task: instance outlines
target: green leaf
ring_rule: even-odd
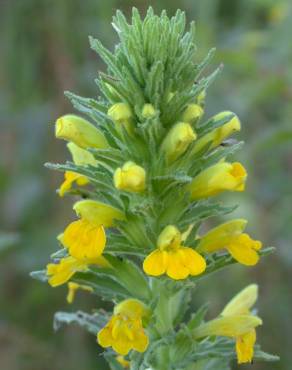
[[[235,117],[235,114],[231,113],[229,114],[231,115],[224,116],[224,117],[220,119],[216,119],[213,117],[208,120],[209,121],[204,122],[197,127],[196,131],[199,137],[199,138],[203,136],[217,128],[222,126],[228,122],[233,118]]]
[[[143,256],[146,254],[140,249],[138,249],[136,245],[132,245],[124,236],[115,232],[109,232],[107,235],[107,241],[106,252],[119,255],[123,254],[132,255]]]
[[[194,313],[191,318],[187,325],[188,329],[192,330],[199,326],[202,322],[203,321],[208,310],[208,304],[205,304],[197,310],[198,311]]]
[[[109,365],[111,370],[124,370],[124,368],[118,363],[116,359],[116,355],[114,355],[110,353],[104,353],[104,357],[108,363]]]
[[[101,42],[97,39],[95,39],[91,36],[89,36],[89,40],[91,49],[95,51],[103,60],[107,65],[109,69],[116,77],[123,78],[122,72],[117,66],[115,56],[103,46]]]
[[[112,301],[113,300],[119,300],[127,298],[131,296],[131,293],[123,286],[125,285],[120,284],[118,279],[116,275],[108,269],[102,268],[95,268],[91,266],[89,272],[79,272],[74,275],[71,279],[72,281],[82,285],[88,285],[93,289],[93,293],[101,297],[106,300]]]
[[[132,294],[132,296],[142,300],[148,301],[150,297],[150,291],[147,279],[146,279],[144,274],[142,272],[134,262],[128,259],[124,259],[111,256],[107,256],[109,263],[113,266],[112,273],[120,283],[122,285]]]
[[[179,320],[184,314],[188,308],[190,290],[189,288],[195,286],[191,283],[186,283],[183,288],[180,284],[177,285],[167,279],[160,281],[156,280],[152,285],[152,293],[153,297],[157,300],[155,307],[156,328],[159,332],[162,337],[170,332],[175,326]]]
[[[51,254],[51,259],[60,259],[65,257],[68,256],[68,250],[67,248],[63,248]]]
[[[46,282],[48,281],[48,277],[46,273],[46,270],[41,270],[37,271],[34,271],[30,273],[30,276],[34,279],[38,280],[42,282]]]
[[[197,361],[197,362],[189,366],[188,366],[186,370],[231,370],[230,363],[229,365],[230,361],[228,360],[219,358],[219,359],[213,358],[215,359],[209,359]]]
[[[189,334],[185,330],[181,330],[176,334],[174,343],[172,343],[169,347],[169,353],[170,363],[177,369],[184,369],[190,362],[190,358],[191,354],[195,351],[196,343]]]
[[[233,155],[243,147],[244,142],[238,142],[238,143],[228,146],[220,146],[215,150],[211,153],[204,157],[201,161],[200,165],[200,169],[202,170],[216,164],[221,160],[229,157]],[[191,172],[193,172],[191,167],[190,173]]]
[[[110,148],[112,149],[95,149],[93,148],[89,150],[99,162],[103,163],[105,167],[108,167],[112,169],[112,170],[115,169],[120,166],[125,162],[125,159],[121,151],[116,149]]]
[[[279,361],[280,359],[280,357],[276,355],[270,354],[261,350],[258,345],[257,347],[256,345],[255,349],[254,358],[255,361],[261,361],[272,362]]]
[[[238,206],[225,206],[220,203],[213,203],[209,201],[201,201],[199,202],[195,202],[191,203],[187,209],[180,218],[179,225],[182,229],[187,227],[191,224],[196,223],[211,217],[216,217],[225,215],[233,212]]]
[[[208,53],[201,63],[197,66],[198,74],[197,76],[199,77],[200,75],[204,70],[210,63],[210,62],[214,56],[216,51],[216,48],[211,48]]]
[[[86,114],[91,117],[96,118],[96,116],[98,116],[102,117],[106,114],[107,110],[107,107],[103,104],[99,102],[92,98],[87,98],[79,96],[71,92],[65,90],[64,94],[71,102],[74,107],[75,108],[79,111]]]
[[[59,330],[63,325],[76,324],[86,329],[90,333],[96,335],[106,324],[108,320],[108,316],[103,313],[99,313],[89,314],[82,311],[78,311],[73,313],[71,312],[60,312],[55,312],[53,326],[55,331]]]

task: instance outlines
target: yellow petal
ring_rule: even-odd
[[[231,172],[230,173],[230,174],[234,179],[237,184],[233,189],[235,191],[244,191],[245,187],[245,182],[247,177],[247,173],[244,167],[238,162],[234,162],[232,165],[233,167]]]
[[[114,220],[124,220],[125,216],[123,212],[116,208],[104,203],[92,200],[82,200],[75,203],[73,207],[76,213],[79,217],[88,221],[93,224],[100,225],[107,227],[113,226]]]
[[[227,173],[219,172],[211,178],[208,184],[212,192],[211,196],[212,195],[216,195],[220,192],[227,190],[232,191],[244,191],[244,183],[246,179],[247,174],[245,169],[240,163],[236,162],[228,165],[232,166],[225,172]],[[224,162],[221,163],[224,164]]]
[[[91,293],[93,292],[93,288],[87,285],[80,284],[73,282],[69,282],[68,285],[68,293],[66,299],[69,304],[73,303],[77,290],[80,289]]]
[[[158,238],[157,243],[157,247],[162,250],[171,248],[175,248],[179,246],[181,242],[182,238],[182,236],[180,232],[176,227],[172,225],[168,225],[163,229]]]
[[[235,163],[220,162],[204,170],[195,177],[192,181],[186,188],[191,194],[191,198],[194,200],[217,195],[222,192],[227,190],[232,191],[242,191],[244,187],[243,186],[247,176],[246,172],[243,166],[237,162]]]
[[[235,219],[230,221],[229,221],[218,226],[212,229],[201,237],[197,250],[199,251],[206,252],[210,253],[225,248],[233,237],[240,234],[245,228],[247,223],[246,219]]]
[[[70,223],[64,231],[63,241],[72,256],[78,259],[94,259],[100,256],[104,249],[106,242],[106,237],[104,229],[102,226],[97,226],[83,219]]]
[[[112,347],[114,350],[116,352],[124,356],[127,355],[132,348],[132,343],[128,340],[127,339],[122,337],[117,340],[114,341],[112,345]]]
[[[65,194],[65,193],[71,189],[73,182],[75,182],[76,181],[79,186],[81,186],[85,185],[89,182],[87,178],[86,177],[74,172],[68,171],[66,171],[64,177],[64,181],[61,185],[59,189],[59,194],[62,198]]]
[[[136,333],[135,338],[133,345],[133,349],[134,349],[139,352],[145,352],[149,344],[149,339],[147,335],[145,334],[143,329],[141,329],[137,332],[139,333]]]
[[[243,265],[252,266],[258,263],[259,259],[259,254],[248,245],[243,244],[235,242],[231,243],[233,244],[228,245],[227,249],[230,254],[231,254],[233,258]]]
[[[88,178],[84,176],[80,175],[82,176],[79,176],[76,180],[76,184],[79,186],[84,186],[88,184],[89,182]]]
[[[112,345],[112,341],[113,341],[110,328],[107,325],[106,327],[102,329],[98,332],[97,339],[98,343],[103,347],[106,348]]]
[[[131,298],[129,299],[123,300],[123,301],[116,305],[114,309],[114,313],[115,315],[120,314],[125,315],[130,318],[140,318],[145,316],[149,314],[149,309],[140,301],[136,299]]]
[[[190,275],[195,276],[200,274],[204,272],[206,268],[206,262],[205,260],[199,253],[192,249],[187,247],[181,247],[180,249],[180,253],[182,254],[185,267],[188,268]]]
[[[79,284],[73,282],[69,282],[68,285],[68,293],[66,299],[69,304],[72,304],[74,300],[76,292],[79,286]]]
[[[130,362],[126,360],[123,356],[120,355],[116,357],[117,362],[124,368],[129,368],[130,366]]]
[[[146,257],[143,263],[143,270],[144,270],[146,274],[153,276],[159,276],[166,272],[166,270],[168,262],[168,255],[166,251],[161,251],[157,249],[157,250],[153,251],[151,254]]]
[[[255,303],[257,299],[258,293],[258,286],[255,284],[251,284],[238,293],[230,302],[226,305],[221,314],[223,316],[229,316],[239,314],[247,314],[252,307]]]
[[[169,277],[175,280],[179,280],[184,279],[188,277],[190,273],[189,269],[185,266],[183,257],[179,251],[179,250],[175,251],[172,251],[168,253],[168,263],[167,270],[166,272]]]
[[[102,347],[107,347],[112,346],[113,350],[122,355],[127,355],[130,350],[134,349],[140,352],[145,351],[148,345],[148,338],[145,333],[142,324],[142,317],[145,313],[145,307],[143,303],[135,299],[128,299],[115,306],[114,314],[106,326],[98,334],[98,341]]]
[[[249,332],[240,336],[236,339],[236,350],[238,362],[239,364],[244,363],[252,362],[254,351],[254,347],[256,340],[256,332],[254,329]]]

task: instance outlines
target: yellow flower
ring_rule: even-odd
[[[224,336],[233,338],[237,338],[247,333],[248,333],[256,327],[262,324],[262,321],[259,317],[248,314],[246,315],[235,315],[217,318],[202,324],[194,330],[194,334],[195,338],[200,338],[210,336]]]
[[[198,247],[198,251],[208,253],[215,252],[222,249],[226,249],[239,263],[250,266],[254,265],[258,262],[259,258],[257,251],[261,249],[262,245],[260,241],[252,240],[248,234],[242,233],[245,228],[247,221],[243,219],[235,219],[222,224],[215,228],[214,228],[200,238],[200,241]]]
[[[214,196],[222,192],[227,190],[232,191],[243,191],[245,187],[245,183],[247,176],[246,170],[240,163],[236,162],[232,163],[224,162],[220,162],[204,170],[195,177],[192,181],[187,187],[187,189],[191,194],[191,199],[195,200],[212,196]]]
[[[78,259],[93,259],[99,257],[102,253],[105,247],[106,241],[106,235],[103,226],[94,224],[84,219],[80,219],[69,224],[64,231],[63,242],[64,246],[68,248],[70,255]]]
[[[133,132],[133,115],[131,109],[129,105],[125,103],[117,103],[110,107],[107,114],[113,120],[116,125],[116,126],[119,130],[122,126],[127,130],[128,134]]]
[[[146,119],[150,118],[154,117],[156,112],[155,109],[152,104],[146,104],[143,106],[142,113],[143,118],[147,118]]]
[[[71,256],[67,256],[69,257],[62,258],[58,264],[51,263],[47,265],[47,274],[49,278],[48,283],[53,287],[61,285],[67,282],[76,272],[81,271],[86,271],[88,267],[87,263],[86,263]]]
[[[57,119],[55,127],[55,134],[57,138],[60,138],[74,143],[78,146],[85,149],[88,148],[93,148],[102,149],[109,148],[109,144],[101,131],[97,129],[97,128],[86,120],[82,118],[75,115],[66,115]]]
[[[130,366],[130,362],[125,359],[124,356],[118,355],[120,356],[116,356],[116,359],[119,364],[124,368],[129,368]]]
[[[258,287],[254,283],[245,288],[239,293],[226,305],[221,314],[221,317],[202,324],[195,330],[194,335],[197,338],[214,335],[231,337],[236,339],[236,350],[238,361],[238,363],[244,363],[252,361],[254,350],[254,345],[256,341],[256,333],[255,329],[257,326],[262,324],[262,320],[258,317],[253,315],[250,311],[251,308],[254,304],[257,298]]]
[[[110,264],[102,256],[91,260],[87,259],[80,260],[70,256],[61,259],[59,263],[55,264],[56,263],[51,263],[47,265],[47,275],[49,278],[48,283],[53,287],[61,285],[65,283],[77,272],[82,272],[87,270],[89,264],[94,264],[102,267],[106,267]]]
[[[153,276],[159,276],[166,273],[171,278],[175,280],[186,279],[189,275],[194,276],[203,273],[206,268],[206,263],[203,257],[197,252],[191,248],[182,246],[181,244],[182,240],[182,236],[178,229],[174,226],[168,225],[161,233],[158,239],[157,244],[158,248],[148,255],[145,259],[143,264],[143,268],[146,274]]]
[[[77,283],[73,282],[69,282],[68,285],[68,293],[66,299],[69,304],[73,303],[75,296],[76,293],[78,289],[80,289],[91,293],[93,292],[93,288],[87,285],[81,285]]]
[[[165,154],[168,162],[172,162],[175,160],[185,152],[190,144],[196,139],[196,135],[190,124],[185,122],[179,122],[172,127],[166,136],[162,143],[161,149]]]
[[[59,189],[59,194],[62,198],[64,196],[66,192],[68,192],[72,187],[72,185],[75,181],[78,186],[83,186],[88,184],[89,182],[89,180],[84,176],[74,172],[68,171],[66,171],[64,175],[64,180]]]
[[[132,192],[143,192],[145,189],[146,172],[142,167],[135,164],[134,162],[129,161],[124,164],[122,168],[115,169],[114,178],[114,184],[117,189]]]
[[[123,219],[124,216],[122,212],[112,206],[92,200],[83,200],[76,203],[73,208],[81,219],[70,223],[64,231],[63,238],[62,237],[63,243],[69,250],[70,255],[78,259],[93,259],[99,257],[103,252],[106,242],[106,235],[103,227],[108,227],[113,225],[114,219]]]
[[[251,284],[244,289],[240,292],[226,305],[221,314],[224,317],[231,317],[243,314],[247,315],[251,315],[250,310],[256,301],[258,294],[258,286],[255,284]],[[253,357],[254,349],[254,345],[256,341],[256,332],[254,328],[236,337],[236,349],[238,361],[239,365],[241,363],[251,362]]]
[[[123,356],[128,354],[131,349],[133,349],[139,352],[143,352],[148,348],[149,340],[143,328],[142,322],[142,318],[148,314],[148,311],[140,301],[133,299],[129,299],[124,301],[123,301],[114,308],[114,313],[112,317],[105,327],[98,332],[97,339],[99,344],[104,348],[111,347],[118,353]]]
[[[239,364],[245,363],[252,362],[253,357],[254,353],[254,347],[256,340],[256,331],[257,330],[253,329],[248,332],[236,338],[236,346],[237,360]]]
[[[86,150],[81,148],[72,142],[69,142],[67,146],[72,156],[74,163],[78,165],[92,165],[96,166],[97,162],[92,154]],[[74,172],[70,171],[66,171],[64,177],[64,181],[61,185],[59,190],[59,194],[62,198],[71,188],[73,183],[76,182],[78,186],[83,186],[88,184],[89,182],[88,178],[84,176]]]
[[[241,125],[239,120],[237,116],[233,113],[229,111],[224,111],[214,116],[213,118],[214,124],[217,121],[221,120],[228,116],[235,115],[228,122],[206,134],[197,140],[193,149],[191,153],[196,153],[200,151],[203,147],[210,143],[210,149],[216,148],[218,146],[228,137],[241,129]]]
[[[195,124],[203,114],[204,112],[203,108],[200,105],[196,104],[189,104],[183,113],[182,117],[182,121],[185,122],[193,124]]]

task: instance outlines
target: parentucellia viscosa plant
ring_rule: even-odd
[[[102,95],[100,99],[85,98],[66,92],[75,107],[85,118],[69,114],[56,119],[55,136],[66,141],[73,160],[64,164],[46,164],[49,168],[65,171],[65,178],[59,189],[59,196],[75,195],[75,202],[73,206],[76,216],[57,238],[61,248],[54,254],[45,271],[33,272],[33,276],[49,283],[53,287],[68,284],[67,302],[72,303],[76,291],[81,290],[98,296],[113,303],[112,312],[106,312],[98,307],[91,313],[78,312],[74,313],[58,312],[55,317],[55,327],[71,322],[78,323],[96,336],[111,369],[194,370],[228,370],[234,357],[240,363],[262,360],[272,361],[278,358],[261,351],[256,343],[256,330],[263,322],[252,309],[257,299],[257,285],[249,285],[231,300],[214,319],[205,320],[206,304],[199,308],[190,304],[195,285],[212,273],[234,263],[252,266],[258,262],[261,255],[268,254],[272,248],[263,249],[260,241],[254,240],[245,231],[247,221],[243,219],[230,219],[206,232],[201,227],[207,218],[221,218],[235,209],[218,202],[217,196],[226,191],[244,192],[247,174],[243,164],[228,159],[243,144],[227,138],[241,129],[240,121],[233,112],[223,111],[210,118],[204,118],[205,91],[221,69],[204,78],[202,74],[212,55],[212,50],[201,63],[196,63],[195,28],[192,22],[189,31],[185,33],[185,14],[179,10],[171,19],[164,13],[156,17],[150,7],[143,21],[137,10],[133,8],[132,23],[128,24],[123,14],[118,11],[113,23],[120,40],[112,54],[98,40],[90,38],[91,48],[96,51],[107,65],[107,73],[101,73],[96,81]]]

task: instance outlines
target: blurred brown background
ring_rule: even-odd
[[[197,20],[198,59],[202,58],[211,47],[216,46],[218,51],[211,67],[223,62],[225,66],[223,73],[208,91],[206,116],[227,109],[237,112],[243,124],[242,135],[247,143],[239,156],[249,170],[248,190],[244,195],[229,196],[228,201],[241,203],[236,214],[249,219],[249,230],[253,236],[262,240],[266,246],[274,245],[278,248],[275,254],[262,260],[259,265],[251,269],[235,266],[200,284],[194,299],[194,309],[206,301],[210,302],[210,317],[218,314],[226,301],[235,293],[249,283],[256,282],[260,285],[259,311],[265,325],[259,330],[258,336],[264,350],[281,355],[280,363],[250,365],[242,368],[290,370],[292,315],[291,273],[292,259],[292,193],[291,189],[292,171],[292,86],[291,1],[249,0],[179,0],[172,2],[165,0],[154,1],[82,0],[0,0],[0,111],[0,189],[1,193],[0,234],[0,368],[4,370],[53,370],[106,369],[93,337],[76,327],[65,328],[55,335],[52,331],[52,320],[55,310],[72,310],[77,307],[87,310],[102,304],[80,292],[73,307],[68,307],[65,301],[66,288],[53,289],[29,278],[29,272],[43,267],[56,247],[55,237],[72,216],[70,199],[59,199],[55,192],[63,175],[44,169],[43,162],[62,162],[69,158],[64,143],[54,139],[53,124],[58,115],[74,111],[63,95],[63,90],[70,90],[84,96],[97,96],[98,92],[94,81],[98,71],[106,68],[88,47],[87,35],[97,36],[107,47],[112,48],[117,38],[111,27],[111,18],[117,7],[129,14],[132,6],[136,6],[143,14],[150,4],[158,12],[165,8],[171,16],[178,7],[186,11],[188,20]]]

